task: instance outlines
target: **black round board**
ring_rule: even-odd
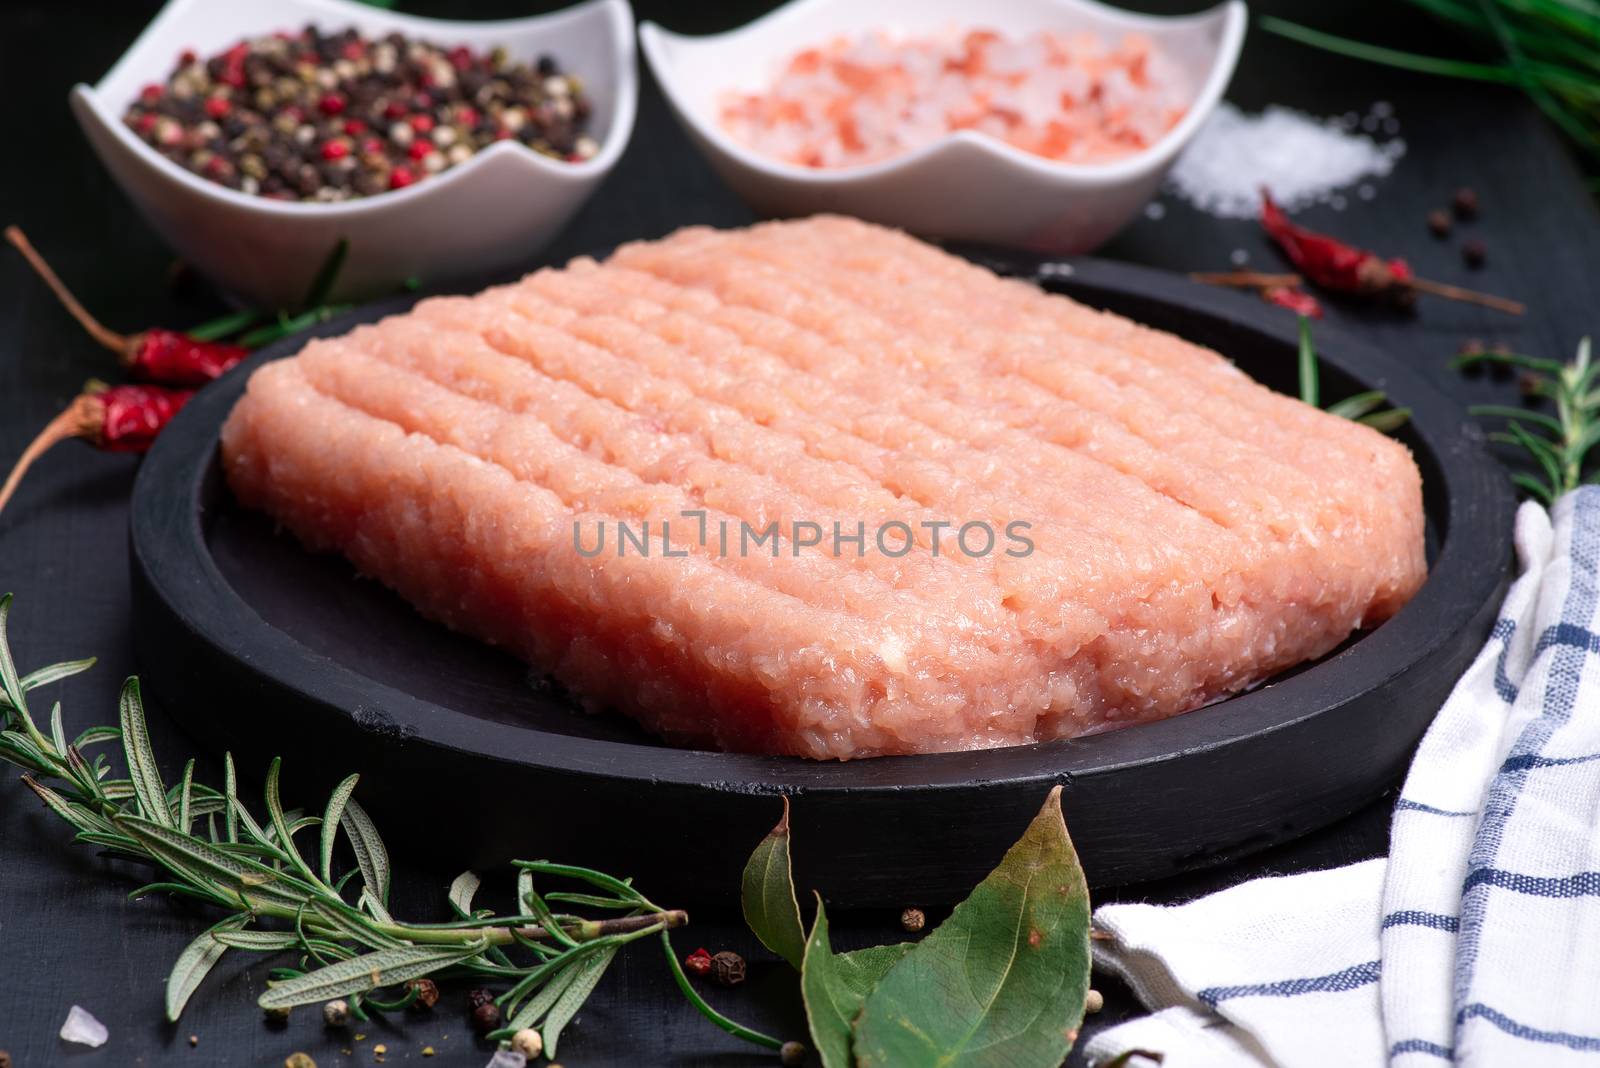
[[[1323,397],[1334,399],[1377,387],[1413,413],[1399,437],[1413,450],[1423,475],[1431,573],[1423,589],[1396,617],[1324,658],[1254,690],[1186,716],[1077,740],[976,752],[825,763],[668,748],[620,716],[586,714],[512,658],[424,620],[394,595],[334,557],[312,555],[232,500],[219,471],[217,433],[255,365],[297,351],[303,337],[274,346],[200,393],[162,435],[138,475],[131,520],[136,652],[148,691],[207,745],[230,748],[248,768],[284,756],[287,796],[308,801],[352,769],[364,775],[358,793],[387,834],[441,864],[477,865],[544,856],[634,876],[658,901],[723,903],[736,894],[742,863],[791,796],[797,882],[846,907],[957,901],[999,860],[1055,783],[1063,783],[1067,822],[1092,885],[1145,881],[1216,863],[1304,833],[1350,812],[1396,781],[1425,726],[1483,640],[1506,581],[1513,501],[1504,475],[1461,410],[1396,361],[1319,325]],[[988,265],[1215,348],[1272,389],[1296,391],[1295,319],[1283,310],[1156,271],[1091,260],[1056,265],[1017,254],[962,250]],[[315,330],[328,336],[406,309],[413,297],[364,306]]]

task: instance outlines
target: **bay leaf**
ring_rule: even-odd
[[[789,845],[789,801],[784,796],[781,820],[754,850],[743,872],[741,896],[742,910],[747,925],[764,946],[800,970],[806,947],[806,939],[792,879]]]
[[[802,967],[801,987],[811,1036],[825,1068],[849,1068],[852,1025],[868,996],[883,976],[911,950],[912,942],[873,947],[842,954],[832,953],[827,920],[822,900],[818,894],[815,922],[806,943]]]
[[[1059,1065],[1072,1045],[1083,1016],[1089,978],[1089,902],[1085,879],[1062,818],[1059,787],[1055,787],[1020,840],[950,917],[895,964],[867,997],[853,1030],[853,1051],[861,1068],[888,1068],[912,1064],[932,1068],[978,1068]]]

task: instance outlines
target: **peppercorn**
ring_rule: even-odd
[[[691,974],[702,977],[710,973],[712,966],[712,958],[708,951],[702,947],[697,949],[687,956],[684,961],[684,968]]]
[[[922,910],[912,907],[908,907],[901,912],[900,922],[903,929],[908,932],[914,933],[924,929],[926,918]]]
[[[530,1028],[523,1028],[513,1035],[511,1041],[511,1050],[522,1054],[529,1061],[538,1057],[543,1051],[543,1043],[541,1035],[537,1030]]]
[[[286,1008],[269,1008],[264,1010],[264,1018],[266,1023],[271,1026],[280,1027],[286,1025],[290,1016],[290,1010]]]
[[[475,1009],[482,1005],[494,1001],[494,996],[491,991],[481,988],[477,988],[468,992],[467,998],[468,1002],[469,1010]]]
[[[746,978],[746,965],[742,957],[732,951],[721,951],[711,957],[711,974],[714,980],[721,985],[731,987],[741,984]]]
[[[1452,229],[1452,223],[1450,215],[1442,210],[1435,210],[1428,213],[1427,218],[1427,226],[1436,237],[1443,238],[1448,237]]]
[[[323,1016],[326,1027],[342,1027],[348,1024],[350,1017],[349,1008],[347,1002],[341,999],[337,999],[327,1002],[323,1007]]]
[[[0,1049],[0,1068],[12,1068],[13,1063],[10,1053]]]
[[[1456,191],[1452,200],[1452,208],[1457,218],[1464,220],[1470,220],[1478,217],[1480,209],[1479,200],[1475,191],[1469,187],[1461,187]]]
[[[313,1058],[303,1052],[295,1052],[288,1056],[284,1062],[284,1068],[316,1068],[316,1063]]]
[[[780,1064],[785,1068],[797,1068],[804,1063],[807,1052],[806,1047],[800,1042],[791,1040],[784,1043],[780,1049]]]
[[[1087,991],[1085,1009],[1086,1014],[1091,1014],[1100,1012],[1104,1006],[1104,999],[1102,993],[1092,988]]]
[[[478,1005],[472,1010],[472,1021],[475,1031],[481,1035],[485,1035],[497,1028],[501,1022],[501,1010],[492,1000]]]
[[[1464,243],[1461,250],[1463,260],[1468,267],[1475,268],[1481,267],[1486,262],[1487,254],[1486,244],[1480,239],[1473,239]]]
[[[428,978],[419,978],[408,981],[406,985],[409,990],[415,991],[415,996],[410,1007],[417,1011],[431,1010],[437,1003],[439,999],[439,991],[435,982]]]
[[[151,83],[127,108],[122,121],[142,140],[171,161],[214,182],[251,195],[330,202],[397,189],[464,161],[502,138],[508,112],[517,112],[519,125],[533,119],[542,137],[536,151],[560,159],[589,159],[592,137],[572,144],[593,109],[579,78],[563,73],[549,56],[539,67],[513,62],[503,48],[479,54],[464,45],[448,49],[395,34],[368,41],[353,29],[331,34],[310,25],[298,31],[245,40],[202,62],[180,56],[165,83]],[[269,168],[283,180],[274,183],[242,169],[243,154],[261,154],[272,147],[288,153],[292,163],[338,160],[343,171],[314,181],[292,168]],[[389,178],[414,136],[425,138],[431,133],[440,153],[396,182]],[[375,152],[358,153],[337,138],[358,138],[373,129],[391,132]]]

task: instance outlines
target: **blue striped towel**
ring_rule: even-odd
[[[1600,495],[1600,486],[1562,497],[1550,512],[1526,503],[1517,516],[1516,543],[1521,567],[1486,646],[1459,682],[1422,741],[1396,805],[1389,857],[1338,869],[1255,881],[1179,906],[1107,905],[1096,911],[1095,965],[1123,977],[1153,1014],[1100,1032],[1085,1047],[1092,1065],[1137,1049],[1161,1052],[1165,1068],[1440,1066],[1600,1065],[1600,660]]]

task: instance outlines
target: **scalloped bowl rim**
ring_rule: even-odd
[[[188,190],[219,202],[267,214],[297,217],[352,215],[379,210],[461,183],[496,158],[515,157],[539,172],[568,182],[601,178],[620,157],[630,139],[637,106],[637,72],[634,60],[634,18],[627,0],[585,0],[554,12],[512,19],[486,20],[439,19],[401,13],[350,0],[294,0],[294,6],[343,13],[358,11],[362,17],[421,32],[448,33],[451,27],[470,27],[475,33],[527,29],[535,25],[566,22],[605,15],[612,23],[617,58],[616,97],[606,138],[595,156],[580,162],[554,161],[512,139],[496,143],[434,177],[402,189],[335,202],[282,201],[234,190],[207,180],[171,162],[129,131],[100,96],[101,87],[127,66],[158,19],[178,3],[197,4],[201,0],[179,0],[165,7],[96,84],[76,83],[70,94],[74,101],[93,112],[97,120],[130,151]]]
[[[693,35],[675,33],[650,20],[639,25],[641,47],[660,85],[681,116],[720,151],[746,167],[774,177],[826,186],[845,185],[857,180],[889,176],[962,148],[978,151],[992,160],[1044,176],[1114,182],[1137,177],[1167,162],[1187,143],[1221,98],[1238,62],[1248,24],[1245,0],[1225,0],[1200,12],[1176,16],[1158,16],[1126,11],[1095,0],[1039,0],[1051,6],[1086,10],[1107,21],[1123,23],[1131,28],[1168,29],[1217,21],[1223,30],[1204,80],[1182,119],[1157,142],[1140,151],[1106,163],[1066,163],[1039,156],[977,131],[961,129],[894,157],[873,163],[831,168],[808,168],[773,158],[739,143],[679,96],[674,63],[667,61],[664,44],[730,44],[787,19],[799,7],[816,7],[841,0],[795,0],[736,29],[717,34]]]

